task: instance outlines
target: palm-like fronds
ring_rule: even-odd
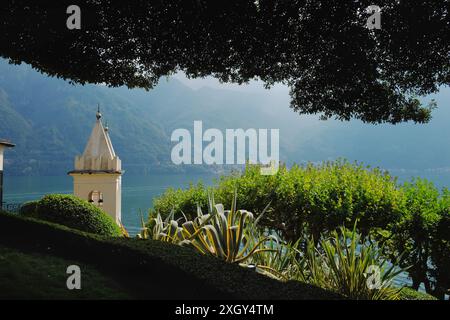
[[[119,219],[118,223],[121,231],[121,233],[124,238],[130,238],[129,234],[127,230],[123,224],[122,223],[120,219]]]
[[[236,263],[242,263],[252,256],[264,252],[273,250],[264,247],[264,243],[273,238],[269,236],[261,236],[256,227],[257,220],[255,220],[253,214],[246,210],[236,210],[236,194],[233,200],[230,210],[225,210],[223,204],[215,204],[213,196],[209,196],[209,214],[203,214],[200,207],[197,208],[197,217],[192,221],[185,222],[182,226],[183,244],[193,246],[200,252],[204,254],[209,254],[229,262]]]
[[[150,238],[156,240],[168,242],[178,244],[180,241],[180,233],[182,229],[179,225],[179,219],[174,221],[174,213],[173,211],[163,220],[159,213],[153,218],[151,220],[153,226],[151,229],[146,226],[143,217],[141,213],[141,230],[139,238],[146,239]]]
[[[309,242],[303,256],[299,261],[300,265],[298,280],[306,282],[338,292],[352,299],[365,299],[370,300],[385,299],[390,300],[399,298],[400,289],[392,288],[392,280],[405,269],[396,268],[394,265],[387,267],[388,261],[381,257],[381,251],[374,245],[361,241],[361,237],[356,231],[356,226],[350,233],[345,227],[341,227],[339,232],[334,232],[331,238],[320,241],[317,249],[313,244],[313,240]],[[379,271],[379,273],[369,274],[370,270]],[[373,278],[376,283],[371,283]]]
[[[236,193],[233,199],[230,210],[225,210],[223,204],[215,204],[213,195],[209,194],[208,213],[204,215],[199,205],[197,208],[197,217],[192,221],[188,221],[184,213],[182,218],[175,220],[173,210],[164,220],[159,213],[153,218],[151,218],[150,229],[145,223],[141,213],[141,231],[138,238],[164,241],[182,245],[186,245],[191,246],[201,253],[211,255],[231,263],[242,263],[252,256],[264,252],[274,250],[272,249],[263,247],[265,243],[274,237],[268,236],[261,236],[261,233],[256,229],[256,225],[265,210],[255,220],[252,213],[246,210],[236,210]],[[180,220],[185,220],[181,224]]]
[[[249,261],[261,269],[264,270],[280,280],[290,280],[295,279],[299,271],[299,264],[296,258],[301,255],[299,249],[300,239],[295,243],[283,243],[279,240],[270,239],[270,241],[266,242],[264,245],[267,250],[259,254],[254,254]]]

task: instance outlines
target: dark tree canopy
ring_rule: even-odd
[[[7,0],[1,2],[0,25],[0,55],[15,63],[26,62],[43,72],[79,83],[105,83],[111,86],[121,86],[151,88],[158,82],[159,78],[183,70],[190,78],[211,75],[223,81],[242,83],[258,77],[269,86],[277,82],[287,84],[291,89],[292,107],[300,113],[318,113],[327,118],[332,117],[347,120],[353,117],[368,122],[386,122],[395,123],[406,121],[425,122],[429,120],[431,107],[421,105],[416,97],[439,91],[439,86],[450,84],[450,33],[449,0],[372,0],[368,1],[332,0],[325,1],[309,0],[234,0],[218,1],[196,0],[108,0],[66,1]],[[66,29],[66,7],[76,3],[81,9],[81,30]],[[364,9],[374,4],[381,7],[381,29],[368,30],[365,26],[369,15]]]

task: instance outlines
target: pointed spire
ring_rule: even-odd
[[[97,122],[92,131],[90,137],[83,153],[84,156],[93,157],[98,157],[100,156],[111,159],[115,157],[114,151],[112,148],[108,134],[105,131],[101,121],[97,121]]]
[[[103,125],[101,119],[102,115],[101,114],[99,104],[96,115],[97,119],[92,130],[89,138],[82,155],[76,157],[75,162],[75,170],[70,172],[92,172],[96,171],[116,173],[121,173],[121,162],[118,156],[116,155],[108,133],[108,126],[105,122],[105,128]]]
[[[98,102],[98,107],[96,115],[97,120],[101,120],[99,119],[103,116],[102,115],[100,112],[100,106]]]

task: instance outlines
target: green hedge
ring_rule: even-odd
[[[121,236],[121,231],[119,227],[112,218],[99,208],[94,205],[72,195],[51,194],[44,196],[41,200],[27,203],[20,209],[19,213],[26,216],[40,219],[60,224],[79,230],[106,236]]]
[[[335,162],[327,162],[320,165],[295,166],[289,170],[282,166],[276,175],[268,176],[261,175],[259,166],[248,166],[242,174],[236,173],[229,176],[223,176],[213,189],[216,203],[230,204],[236,189],[238,207],[257,213],[261,212],[270,202],[270,207],[262,222],[266,226],[281,232],[286,241],[295,241],[302,236],[305,229],[317,239],[322,234],[344,225],[351,229],[355,220],[359,219],[358,227],[360,233],[367,234],[375,228],[384,228],[397,222],[405,208],[405,196],[397,187],[395,180],[385,172],[378,169],[370,169],[359,164],[352,164],[342,160]],[[206,209],[208,189],[202,184],[192,185],[186,190],[169,189],[161,196],[155,199],[149,215],[154,216],[156,212],[166,216],[173,208],[181,217],[181,210],[190,218],[195,217],[197,202]]]
[[[199,254],[191,249],[159,241],[117,238],[108,239],[96,235],[75,230],[59,225],[39,220],[0,212],[0,244],[22,250],[44,253],[88,263],[110,276],[132,293],[134,298],[159,299],[343,299],[340,295],[309,285],[294,281],[286,283],[280,282],[233,264],[224,263],[218,259]]]
[[[429,181],[422,179],[415,179],[411,182],[405,183],[401,190],[405,193],[406,205],[400,221],[385,232],[379,240],[385,243],[385,252],[394,259],[402,254],[401,267],[409,267],[408,273],[413,283],[413,288],[417,290],[422,282],[427,292],[442,299],[450,286],[450,193],[446,188],[441,192]]]

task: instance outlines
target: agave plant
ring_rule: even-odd
[[[122,236],[125,238],[130,238],[130,236],[127,230],[124,225],[123,225],[121,220],[119,219],[118,223],[121,231]]]
[[[246,210],[236,210],[236,203],[237,196],[235,192],[230,210],[225,210],[223,204],[215,204],[213,194],[208,195],[208,213],[204,215],[199,205],[197,208],[197,217],[192,221],[188,221],[184,213],[182,218],[175,220],[173,210],[164,220],[158,212],[156,216],[150,219],[150,227],[144,223],[143,217],[141,214],[141,230],[137,237],[143,239],[150,239],[169,242],[187,246],[191,246],[201,253],[211,255],[231,263],[243,263],[251,257],[266,252],[276,251],[274,248],[268,248],[264,246],[267,242],[275,240],[273,236],[263,236],[256,227],[257,223],[261,218],[268,207],[255,219],[252,213]]]
[[[172,211],[164,220],[159,213],[155,217],[150,219],[151,221],[152,228],[149,228],[145,223],[143,217],[141,213],[141,230],[139,234],[138,233],[138,238],[143,239],[150,239],[173,243],[177,245],[180,241],[182,228],[179,226],[179,222],[182,218],[174,220],[174,212]]]
[[[140,231],[136,236],[136,238],[141,239],[149,239],[150,236],[149,227],[145,224],[143,214],[142,216],[142,212],[140,212],[140,217],[141,227]],[[154,219],[150,219],[151,221],[152,223]]]
[[[319,242],[319,246],[315,247],[313,241],[309,241],[305,251],[298,263],[298,272],[296,279],[338,292],[352,299],[376,300],[380,299],[391,300],[399,299],[400,289],[392,287],[392,282],[395,277],[406,270],[392,265],[388,266],[388,261],[381,256],[381,250],[374,244],[361,241],[361,235],[356,233],[356,224],[351,232],[344,227],[340,228],[340,232],[333,232],[332,237]]]
[[[181,227],[182,245],[188,245],[192,246],[201,253],[211,255],[231,263],[243,263],[252,256],[263,253],[273,249],[264,247],[264,243],[271,240],[272,236],[264,236],[255,228],[265,209],[256,220],[252,213],[246,210],[237,210],[236,205],[236,195],[235,193],[230,210],[225,210],[223,204],[215,204],[213,195],[209,195],[209,210],[208,214],[204,214],[199,206],[197,208],[197,217],[192,221],[187,221],[183,223]]]
[[[296,259],[300,253],[298,249],[299,241],[293,244],[291,243],[283,243],[279,240],[275,240],[271,239],[270,241],[264,244],[268,250],[259,254],[255,254],[249,259],[251,263],[270,274],[279,280],[290,280],[295,279],[298,272],[299,265]]]

